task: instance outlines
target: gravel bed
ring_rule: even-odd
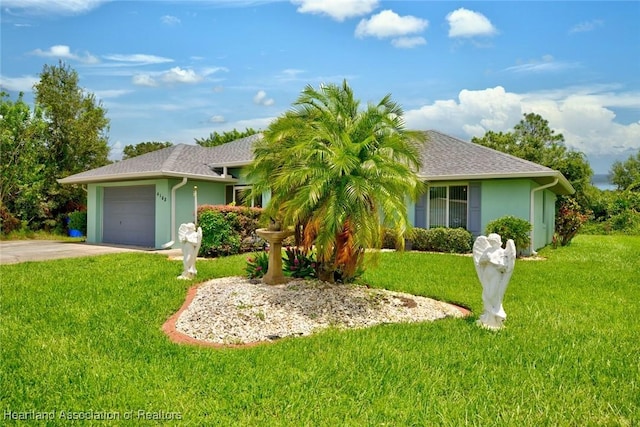
[[[270,286],[241,277],[227,277],[206,282],[199,286],[195,297],[187,309],[182,312],[176,323],[176,330],[196,339],[219,344],[241,344],[276,340],[284,337],[309,335],[329,327],[344,328],[362,328],[384,323],[419,322],[431,321],[447,317],[462,317],[462,312],[452,305],[424,297],[354,285],[332,284],[316,281],[294,280],[282,285]]]

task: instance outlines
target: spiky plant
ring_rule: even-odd
[[[324,280],[333,281],[337,271],[342,279],[349,280],[361,266],[365,248],[379,247],[381,242],[381,225],[396,229],[399,237],[410,227],[406,206],[407,197],[417,198],[422,190],[422,184],[416,173],[419,163],[417,144],[423,141],[424,133],[405,131],[401,107],[387,95],[378,104],[371,104],[361,110],[351,88],[344,80],[342,85],[331,84],[323,85],[317,90],[310,86],[305,88],[291,109],[273,122],[265,132],[263,138],[254,148],[255,162],[248,168],[247,177],[253,182],[252,197],[270,190],[271,198],[265,210],[269,216],[278,218],[283,226],[294,226],[298,233],[298,242],[307,248],[315,245],[318,262],[318,276]]]

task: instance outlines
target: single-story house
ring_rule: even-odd
[[[242,176],[241,169],[253,161],[253,146],[263,135],[257,134],[215,147],[180,144],[60,179],[60,183],[87,186],[87,242],[92,243],[142,246],[156,249],[179,245],[176,238],[177,229],[181,223],[193,221],[195,208],[194,187],[197,187],[197,204],[226,204],[238,201],[243,189],[250,185]],[[427,140],[421,147],[422,164],[417,174],[428,183],[428,190],[417,202],[407,201],[411,222],[417,227],[427,228],[440,226],[465,228],[475,236],[482,234],[489,221],[511,214],[529,221],[533,226],[531,252],[552,242],[555,224],[555,201],[557,196],[575,192],[568,180],[558,171],[488,148],[452,137],[436,131],[426,131]],[[256,205],[268,202],[269,194],[263,194],[263,200],[251,201]]]

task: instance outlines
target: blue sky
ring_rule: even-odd
[[[111,122],[109,137],[112,159],[119,159],[123,146],[151,140],[191,143],[212,133],[250,127],[259,130],[290,107],[305,86],[348,81],[363,105],[389,95],[403,107],[408,129],[435,129],[466,140],[489,131],[509,131],[530,111],[548,119],[551,128],[564,135],[568,147],[585,152],[596,173],[607,173],[613,160],[625,160],[640,147],[640,1],[494,2],[340,0],[226,1],[1,0],[1,86],[15,98],[23,90],[27,101],[32,102],[32,88],[45,64],[56,64],[60,58],[78,72],[81,86],[101,100]]]

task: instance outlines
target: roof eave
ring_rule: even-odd
[[[127,181],[145,179],[183,178],[214,182],[237,183],[238,179],[228,176],[224,177],[166,171],[152,172],[133,173],[83,177],[73,178],[73,176],[56,180],[61,184],[83,184]]]
[[[211,167],[242,167],[250,165],[253,161],[235,161],[233,162],[209,163],[208,166]]]

